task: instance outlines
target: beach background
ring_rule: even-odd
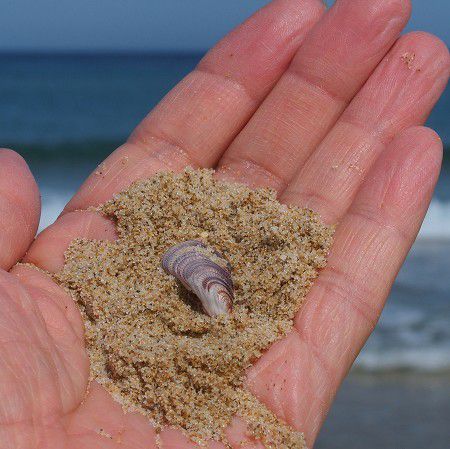
[[[133,128],[173,85],[195,66],[205,51],[197,49],[197,43],[190,48],[164,44],[164,34],[159,47],[125,49],[119,46],[78,49],[74,46],[35,48],[36,44],[30,36],[30,45],[0,47],[0,145],[13,148],[25,157],[38,181],[42,193],[43,207],[40,229],[52,223],[83,180],[113,149],[120,145]],[[450,439],[450,112],[450,89],[448,88],[427,123],[439,132],[447,148],[442,173],[428,214],[417,240],[395,284],[377,329],[367,343],[339,394],[316,445],[320,449],[386,448],[405,449],[448,447]],[[223,28],[209,33],[207,39],[198,38],[206,46],[258,6],[262,1],[244,7],[233,1],[229,5],[239,9],[225,17]],[[440,33],[432,27],[440,18],[433,19],[433,8],[442,4],[439,0],[417,1],[418,12],[414,25],[423,20],[426,30]],[[426,4],[428,13],[420,17],[420,7]],[[172,24],[168,23],[166,33],[170,33]]]

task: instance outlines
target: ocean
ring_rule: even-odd
[[[0,58],[0,146],[10,147],[21,153],[28,161],[41,189],[43,201],[41,229],[53,222],[82,181],[104,157],[122,142],[134,127],[177,81],[196,65],[202,55],[94,54],[37,55],[29,54],[2,54]],[[357,425],[352,431],[360,432],[365,443],[353,446],[372,448],[370,441],[377,441],[385,447],[404,448],[402,444],[390,445],[374,437],[378,428],[376,418],[360,421],[364,414],[351,414],[359,393],[370,392],[369,396],[378,401],[384,385],[389,393],[393,388],[406,401],[403,412],[397,410],[392,420],[408,417],[409,407],[417,406],[416,393],[423,391],[425,396],[438,377],[441,405],[447,412],[450,408],[450,382],[446,383],[450,373],[450,158],[448,153],[430,209],[417,241],[398,277],[378,326],[358,358],[352,373],[337,401],[317,446],[330,448],[353,447],[347,440],[338,441],[330,436],[342,422],[342,413],[347,413]],[[447,90],[427,123],[439,132],[445,144],[450,148],[450,89]],[[450,432],[435,419],[429,434],[450,441]],[[409,448],[424,447],[417,445],[410,439],[406,440]],[[380,424],[387,419],[382,413]],[[398,437],[397,427],[391,433]],[[367,403],[369,409],[375,404]]]

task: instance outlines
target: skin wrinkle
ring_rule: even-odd
[[[83,419],[82,415],[78,409],[67,415],[66,427],[71,430],[78,419],[78,427],[81,428],[85,427],[85,429],[90,430],[92,425],[104,427],[110,433],[114,432],[117,427],[117,422],[126,419],[126,416],[118,404],[114,402],[112,398],[108,396],[107,400],[112,405],[110,413],[113,419],[111,423],[105,420],[106,416],[98,413],[93,413],[93,419]],[[100,399],[102,404],[105,400],[105,393],[95,381],[90,383],[85,396],[82,401],[80,407],[82,410],[92,408],[97,412],[97,408],[92,406],[96,399]],[[68,431],[68,433],[72,433],[72,431]]]
[[[301,337],[297,329],[294,328],[292,333],[288,336],[288,340],[284,340],[277,343],[275,347],[269,349],[269,353],[265,357],[270,360],[270,363],[264,363],[264,357],[249,371],[250,377],[247,383],[260,400],[269,405],[286,421],[295,428],[299,428],[299,421],[292,413],[286,414],[287,410],[283,405],[285,403],[280,389],[276,387],[282,387],[282,383],[276,385],[271,391],[268,401],[256,391],[257,385],[252,384],[251,378],[258,378],[263,370],[268,370],[270,374],[267,380],[267,387],[272,387],[273,380],[282,377],[278,374],[280,371],[284,372],[284,366],[291,357],[289,348],[294,347],[299,348],[301,343],[293,344],[292,339],[298,339],[302,343],[306,342]],[[324,379],[326,385],[333,385],[333,377],[321,358],[317,358],[317,355],[312,351],[304,346],[307,350],[307,354],[313,359],[309,358],[308,365],[319,369],[321,374],[315,373],[314,378]],[[277,357],[270,358],[270,353],[276,351]],[[264,369],[259,368],[260,363],[264,364]],[[320,394],[319,390],[315,388],[316,394]],[[252,371],[257,371],[257,375],[253,375]],[[277,368],[275,373],[272,372],[274,367]],[[300,371],[294,371],[300,376]],[[283,352],[279,352],[280,345]],[[290,390],[290,398],[292,395],[292,390]],[[259,390],[265,391],[266,387]],[[316,398],[322,403],[322,399]],[[284,360],[283,364],[279,360]],[[304,381],[302,385],[304,388]]]
[[[334,74],[325,70],[320,70],[315,73],[310,72],[310,68],[314,68],[318,60],[321,68],[333,67],[337,62],[341,68],[345,66],[338,61],[345,61],[351,56],[349,67],[352,67],[355,57],[361,58],[360,52],[364,52],[364,59],[366,60],[368,51],[372,51],[381,56],[387,51],[409,16],[409,5],[407,11],[403,6],[405,2],[399,2],[395,5],[380,1],[350,2],[338,1],[330,10],[330,15],[323,20],[325,24],[322,28],[318,27],[312,32],[307,42],[314,42],[314,48],[326,48],[332,42],[333,52],[325,51],[314,53],[315,59],[310,51],[304,52],[300,51],[297,57],[301,64],[303,75],[315,84],[322,85],[325,81],[336,78]],[[346,80],[354,79],[346,71],[345,75],[339,77],[339,83],[335,83],[335,86],[350,86]],[[356,35],[359,46],[355,46],[348,38],[352,35]],[[338,17],[341,22],[339,28],[330,26]],[[360,86],[354,86],[349,92],[355,93]],[[367,73],[361,81],[362,84],[371,73]],[[353,14],[347,14],[351,7]],[[328,33],[325,37],[322,32]],[[309,71],[309,76],[304,74]],[[328,60],[328,54],[332,59]],[[325,76],[320,76],[321,72]]]
[[[340,167],[345,167],[346,170],[353,165],[357,166],[361,166],[365,159],[367,159],[367,155],[372,147],[382,147],[386,144],[375,134],[367,134],[361,129],[350,124],[350,129],[347,128],[343,122],[343,130],[346,134],[346,136],[342,136],[342,142],[337,149],[341,150],[338,154],[339,158],[331,158],[332,164],[336,164]],[[348,135],[355,137],[351,141],[349,146],[346,140]],[[329,156],[327,153],[325,156]]]
[[[305,132],[308,130],[307,123],[303,123],[301,119],[307,114],[308,109],[308,105],[303,102],[297,103],[293,96],[281,104],[276,104],[274,115],[286,131],[288,133],[283,133],[276,127],[271,128],[266,130],[267,137],[264,143],[279,142],[278,146],[287,147],[287,162],[294,163],[296,162],[295,155],[297,148],[295,145],[290,147],[289,136],[293,134],[297,128]],[[315,121],[315,118],[311,117],[311,121]]]
[[[332,385],[335,379],[332,373],[333,371],[331,366],[326,361],[318,347],[313,343],[310,348],[308,346],[308,351],[317,364],[320,368],[326,379],[326,382],[330,385]],[[306,335],[296,326],[294,321],[293,333],[294,332],[300,340],[304,342],[306,346],[312,343],[312,340],[306,338]]]
[[[292,64],[287,71],[287,75],[292,77],[302,84],[306,86],[310,90],[323,96],[331,102],[335,103],[337,107],[335,108],[338,110],[342,110],[344,106],[348,103],[348,97],[342,95],[341,89],[335,92],[333,91],[322,83],[322,84],[309,75],[302,72]]]
[[[75,386],[75,382],[65,382],[63,383],[59,382],[60,397],[68,397],[72,398],[72,406],[64,406],[62,403],[61,405],[65,413],[69,413],[73,411],[77,408],[79,404],[77,400],[76,401],[78,391],[77,393]],[[78,374],[77,367],[70,358],[63,355],[59,355],[63,359],[65,363],[62,363],[63,368],[66,378],[72,380],[75,376],[80,378],[80,385],[82,378],[84,381],[87,377],[86,375]],[[72,371],[77,375],[74,376],[69,373]],[[70,394],[64,394],[65,392]],[[88,363],[85,364],[88,365]]]
[[[276,388],[276,384],[270,382],[266,385],[272,390],[271,401],[270,405],[274,406],[273,408],[283,421],[287,421],[285,411],[283,406],[283,402],[279,389]],[[275,365],[277,368],[277,373],[279,373],[283,364],[279,363],[279,359],[284,359],[286,364],[287,360],[287,355],[285,351],[288,346],[282,343],[277,347],[283,349],[283,352],[273,359],[273,363],[268,366],[268,369]],[[292,338],[290,334],[286,338],[288,342],[290,338]],[[271,376],[270,380],[273,380]]]
[[[260,96],[255,96],[255,94],[251,92],[246,83],[237,79],[234,79],[232,74],[215,73],[215,72],[209,69],[207,64],[196,67],[196,71],[208,77],[209,76],[215,78],[223,84],[228,85],[234,90],[235,90],[245,98],[246,97],[249,101],[249,105],[253,104],[253,107],[256,107],[260,100]],[[270,50],[270,47],[265,47],[269,50]],[[264,41],[260,44],[264,45]]]
[[[300,371],[294,371],[294,376],[289,380],[286,375],[286,385],[288,382],[290,380],[289,385],[291,389],[292,393],[292,402],[289,407],[289,412],[287,413],[288,417],[292,413],[291,423],[298,423],[300,424],[295,424],[298,429],[303,428],[302,422],[303,418],[300,413],[301,406],[304,400],[304,395],[301,389],[302,381],[302,377]],[[297,332],[294,326],[293,331]],[[285,403],[284,407],[287,407]]]
[[[34,418],[27,418],[29,419],[20,420],[16,422],[12,423],[9,423],[1,424],[2,428],[0,430],[0,442],[4,443],[4,441],[1,437],[1,432],[9,434],[11,434],[10,430],[9,432],[4,432],[6,429],[4,428],[13,427],[18,427],[21,425],[25,425],[27,426],[27,430],[32,430],[30,429],[34,427],[35,422]],[[25,446],[20,446],[16,444],[17,445],[7,446],[3,446],[8,449],[11,447],[13,448],[24,447],[25,449]],[[16,435],[20,435],[20,434],[24,435],[25,432],[23,430],[20,432],[12,432]],[[37,447],[34,445],[32,446],[27,446],[27,449],[30,447]],[[17,440],[15,439],[15,440],[17,444]]]
[[[38,392],[40,398],[37,402],[34,398],[31,403],[36,403],[45,407],[38,407],[44,409],[46,414],[39,414],[39,420],[45,422],[45,419],[48,414],[60,413],[62,409],[64,409],[60,396],[56,395],[56,391],[62,392],[58,366],[61,365],[54,360],[60,357],[54,357],[51,350],[41,347],[41,352],[49,357],[43,358],[41,363],[36,363],[36,368],[34,372],[25,376],[26,379],[32,379],[37,380],[37,388],[33,388]],[[50,387],[47,377],[51,378],[50,373],[57,373],[56,378],[56,385]],[[50,403],[49,396],[54,400],[51,409],[48,403]],[[43,384],[49,386],[48,390],[43,388]],[[41,379],[43,370],[45,379]],[[27,358],[30,356],[27,353]],[[38,361],[35,359],[31,361]]]
[[[395,273],[395,267],[393,271],[389,268],[387,268],[386,271],[392,273],[394,270],[394,275]],[[400,265],[400,261],[398,259],[395,263],[395,265]],[[394,253],[399,252],[401,253],[403,251],[401,248],[397,251],[394,251]],[[385,297],[385,294],[384,294],[380,292],[380,297]],[[368,247],[367,249],[369,255],[371,250]],[[375,267],[377,264],[376,260],[374,263]],[[383,282],[382,285],[386,284],[387,283]],[[387,284],[390,284],[390,281],[388,281]],[[387,239],[383,239],[381,240],[385,240]],[[377,282],[375,281],[374,281],[375,283]],[[373,235],[375,235],[374,233]],[[312,291],[311,293],[313,293]],[[370,248],[370,245],[369,246]],[[381,308],[381,305],[380,306]]]
[[[30,376],[23,376],[23,372],[18,369],[21,361],[23,350],[23,346],[17,345],[14,350],[18,358],[11,363],[9,367],[13,377],[16,381],[14,384],[16,391],[9,389],[8,394],[3,396],[3,400],[7,401],[9,400],[14,401],[18,396],[27,397],[25,398],[32,397],[31,403],[33,403],[33,397],[32,392],[35,379],[33,377],[33,371],[29,371]],[[2,424],[11,424],[22,420],[18,417],[23,415],[27,409],[22,405],[21,409],[17,410],[15,404],[10,404],[9,411],[10,417],[6,418],[7,414],[5,413],[2,419]],[[4,348],[2,353],[5,353],[8,348]],[[38,390],[37,393],[40,398],[40,393]],[[29,346],[27,343],[27,349]],[[27,401],[28,404],[31,401]],[[39,405],[42,402],[38,402]]]
[[[132,142],[142,140],[147,133],[167,141],[173,145],[183,148],[191,156],[201,153],[202,145],[211,146],[212,142],[205,141],[207,137],[199,132],[192,133],[192,130],[200,130],[204,126],[203,113],[209,114],[206,118],[210,124],[207,128],[209,137],[212,124],[222,122],[221,117],[228,116],[228,121],[224,125],[224,129],[219,133],[216,128],[216,144],[223,148],[230,141],[243,125],[244,119],[256,106],[255,101],[248,98],[246,92],[243,97],[242,87],[237,90],[235,82],[222,83],[217,80],[218,75],[208,74],[204,72],[194,72],[182,81],[182,87],[177,88],[181,92],[176,92],[174,97],[166,97],[166,101],[155,108],[138,128],[133,133],[130,139]],[[185,93],[192,90],[192,85],[202,94],[197,98],[191,96],[189,107],[183,105],[176,120],[172,120],[167,114],[174,106],[178,106],[180,97],[186,97]],[[236,102],[240,103],[240,111],[236,111]],[[216,161],[212,161],[206,165],[209,166]],[[219,100],[226,97],[226,102]],[[233,133],[229,132],[233,127]],[[234,112],[233,116],[229,115]]]
[[[378,193],[378,208],[379,210],[383,210],[385,209],[384,204],[385,204],[389,194],[391,190],[392,179],[395,175],[397,171],[396,167],[389,166],[386,171],[385,180],[380,190],[382,191]]]
[[[106,187],[110,184],[105,185],[103,180],[112,172],[115,167],[119,166],[123,166],[123,159],[118,158],[120,159],[115,160],[112,164],[107,164],[106,161],[101,163],[98,167],[94,174],[97,175],[97,179],[95,183],[93,185],[91,190],[95,190],[98,186],[102,184]],[[116,177],[120,175],[121,171],[119,171],[116,175]]]
[[[404,20],[404,13],[400,13],[396,15],[390,13],[387,17],[382,19],[386,25],[379,28],[372,41],[372,44],[379,42],[386,42],[386,36],[394,29],[400,29]],[[361,30],[361,31],[358,37],[364,37],[367,31],[367,27]],[[407,13],[408,17],[411,14]],[[404,3],[403,1],[398,3]],[[386,49],[384,47],[384,52]],[[380,50],[380,55],[382,52]]]
[[[236,145],[243,150],[238,152],[245,157],[239,156],[244,162],[251,159],[255,164],[258,158],[258,165],[273,165],[273,173],[283,181],[282,187],[287,183],[288,179],[283,169],[287,164],[294,167],[299,163],[298,140],[294,138],[296,130],[301,129],[305,131],[312,126],[326,131],[327,123],[316,114],[312,114],[311,110],[315,104],[320,103],[328,104],[329,100],[320,89],[315,89],[314,98],[310,99],[300,92],[300,97],[296,98],[295,92],[281,103],[277,102],[273,104],[271,98],[275,96],[276,90],[266,99],[267,107],[273,111],[272,116],[275,120],[271,119],[272,125],[263,127],[262,121],[266,112],[256,113],[244,132],[257,132],[249,145],[250,150],[247,151],[245,145],[241,142],[242,138],[237,138]],[[279,163],[274,163],[274,157],[263,158],[268,147],[283,148],[283,157]],[[276,126],[277,122],[281,123],[286,122],[285,116],[290,114],[297,117],[297,123],[287,128]],[[221,176],[222,166],[228,167],[235,151],[228,151],[220,162],[219,172]],[[294,85],[291,74],[284,74],[284,83],[289,82],[290,88]],[[236,179],[242,182],[247,178],[233,175],[231,180]],[[313,141],[307,142],[303,140],[302,145],[312,145]],[[299,127],[298,123],[306,119],[307,123]],[[292,111],[286,111],[288,104],[292,104]],[[241,168],[233,164],[233,166],[239,173]],[[269,186],[277,188],[279,183]],[[308,95],[313,94],[310,89]],[[276,111],[283,111],[282,115]]]
[[[305,36],[305,30],[311,27],[324,12],[325,7],[316,1],[303,1],[296,4],[292,2],[284,2],[285,8],[279,8],[275,14],[267,15],[264,9],[259,12],[251,19],[245,22],[243,27],[251,28],[246,33],[251,39],[238,39],[242,27],[232,32],[228,37],[229,42],[234,46],[232,53],[222,41],[202,59],[199,65],[209,65],[212,71],[223,68],[221,61],[225,60],[230,64],[229,72],[239,72],[247,67],[238,64],[238,59],[247,53],[257,53],[258,83],[270,68],[268,63],[280,58],[280,53],[284,53],[285,66],[293,55],[295,49],[299,47]],[[242,78],[241,82],[247,82],[250,89],[254,83],[254,76],[250,77],[241,73]],[[259,57],[259,51],[261,47],[270,49],[267,56]],[[263,96],[267,93],[267,86],[274,84],[266,81],[263,85]],[[274,36],[283,37],[282,41],[274,39]],[[303,26],[291,27],[294,22]],[[264,26],[261,28],[262,16],[264,16]],[[253,35],[259,35],[258,39],[252,39]],[[223,55],[229,56],[226,60]],[[270,45],[265,41],[270,40]],[[257,16],[259,21],[254,20]]]
[[[56,307],[59,313],[67,319],[67,314],[66,316],[67,310],[67,306],[65,306],[59,301],[52,301],[52,306]],[[32,290],[40,293],[39,297],[41,297],[45,298],[45,294],[48,293],[48,290],[44,290],[43,288],[34,286]],[[37,266],[35,269],[38,270]],[[39,304],[39,299],[38,302]]]
[[[20,378],[16,369],[6,358],[2,358],[1,364],[2,372],[2,377],[6,378],[7,374],[11,379],[12,377],[13,382],[8,382],[9,384],[12,383],[19,384]],[[2,394],[2,401],[0,401],[0,407],[3,407],[3,411],[4,412],[0,413],[1,425],[9,425],[8,421],[5,421],[4,416],[11,414],[11,409],[14,409],[14,406],[11,407],[10,401],[13,399],[13,395],[11,393],[10,388],[8,388],[9,394],[6,395]],[[0,387],[0,391],[5,389],[6,386],[3,378]],[[6,347],[6,344],[0,342],[0,347]],[[16,382],[13,381],[16,380]]]
[[[404,232],[400,227],[392,223],[388,224],[378,217],[377,213],[370,210],[361,209],[356,212],[351,212],[347,215],[350,217],[353,216],[357,219],[361,221],[369,223],[369,225],[374,225],[384,230],[389,234],[394,234],[398,238],[404,243],[409,239],[409,235]]]
[[[188,149],[171,142],[163,137],[159,137],[151,133],[150,133],[144,137],[144,140],[140,140],[130,141],[129,143],[134,145],[144,150],[146,154],[146,158],[151,158],[166,165],[171,162],[167,162],[159,155],[168,153],[167,159],[170,159],[170,153],[177,156],[176,159],[181,159],[180,164],[180,168],[187,165],[197,168],[203,166],[200,162],[195,160],[192,156],[192,152]],[[164,145],[157,149],[153,148],[149,148],[149,142]]]
[[[296,88],[298,93],[294,92],[289,97],[283,98],[282,102],[275,103],[275,112],[274,117],[282,124],[288,124],[287,129],[280,130],[278,126],[273,128],[276,139],[269,140],[269,142],[275,142],[277,147],[285,147],[289,142],[288,137],[293,134],[298,130],[306,132],[313,126],[320,130],[324,131],[330,127],[326,116],[324,119],[318,111],[314,114],[312,113],[317,105],[327,105],[331,113],[338,114],[344,103],[337,101],[333,101],[332,96],[319,87],[309,84],[307,81],[292,73],[286,73],[284,77],[288,89]],[[291,162],[296,163],[295,153],[298,151],[298,142],[295,142],[288,154],[291,155]],[[310,143],[314,141],[314,135],[311,141]]]
[[[60,287],[56,285],[48,274],[43,272],[33,265],[18,264],[11,271],[27,288],[31,287],[39,289],[42,295],[43,301],[39,298],[37,304],[42,313],[42,304],[53,303],[63,312],[72,330],[84,347],[84,332],[81,319],[72,299]],[[74,311],[78,319],[74,321]],[[45,281],[45,288],[40,284]],[[62,297],[63,301],[58,300],[54,301],[55,298],[61,299]],[[66,298],[66,303],[64,306],[64,298]],[[40,277],[39,281],[36,277]]]
[[[355,122],[348,118],[344,116],[342,116],[339,122],[339,125],[350,128],[349,133],[354,133],[361,136],[361,139],[369,140],[373,140],[374,144],[377,144],[385,146],[389,144],[393,139],[386,131],[394,126],[394,123],[391,123],[385,127],[387,129],[379,128],[368,128],[363,126],[359,123]],[[367,131],[370,130],[370,132]],[[348,152],[351,153],[351,151]]]
[[[34,326],[29,325],[28,324],[27,329],[33,329],[32,333],[30,335],[30,342],[31,342],[35,341],[33,337],[37,338],[40,343],[39,344],[42,351],[45,351],[46,346],[43,342],[41,336],[40,338],[40,333],[35,333],[34,330]],[[24,291],[23,292],[23,293],[29,301],[25,301],[29,304],[27,304],[27,309],[29,306],[30,303],[31,305],[31,300],[28,295],[28,292]],[[23,300],[20,304],[21,307],[24,308]],[[16,323],[17,328],[22,327],[17,324]],[[45,336],[47,341],[47,333]],[[34,316],[38,317],[38,314]],[[43,325],[43,320],[41,322]],[[10,320],[12,319],[11,317]],[[17,345],[17,340],[16,343]]]
[[[364,269],[354,270],[354,275],[350,278],[351,270],[351,265],[345,264],[345,271],[336,264],[331,259],[326,270],[333,270],[339,278],[341,272],[342,276],[346,276],[349,284],[358,283],[364,284],[367,288],[365,281],[367,277],[367,270],[370,270],[370,276],[375,277],[374,284],[384,285],[386,280],[370,268],[375,262],[378,251],[372,254],[375,247],[382,248],[379,244],[373,245],[378,241],[385,247],[389,247],[389,245],[393,245],[397,242],[398,247],[403,244],[395,240],[396,235],[392,235],[380,236],[380,230],[376,229],[368,234],[364,236],[364,245],[358,253],[354,254],[354,247],[358,245],[358,233],[364,226],[357,220],[353,221],[358,224],[358,231],[350,232],[346,240],[339,247],[334,249],[335,254],[339,250],[339,254],[346,255],[350,255],[353,257],[352,264],[357,267],[364,267]],[[367,292],[369,298],[371,294],[376,296],[376,291],[371,292]],[[367,255],[371,255],[371,260],[367,260]]]
[[[366,236],[362,249],[357,256],[358,256],[355,260],[357,267],[364,267],[366,272],[371,274],[373,278],[381,280],[382,278],[381,269],[379,273],[374,272],[371,267],[371,263],[377,260],[380,255],[384,256],[389,253],[396,241],[395,239],[390,240],[388,235],[380,238],[381,231],[379,229],[378,232],[373,232]],[[360,271],[360,280],[362,285],[364,277],[362,270],[355,270],[356,272]],[[376,297],[376,291],[374,291],[372,295]],[[379,284],[383,286],[384,285],[381,281]],[[371,259],[368,259],[369,255]]]
[[[84,345],[84,339],[80,339],[78,335],[75,333],[67,319],[64,316],[62,321],[60,324],[59,331],[67,329],[70,330],[64,337],[66,341],[60,343],[61,347],[57,346],[58,355],[66,359],[65,353],[72,348],[75,347],[74,343],[78,343],[81,349]],[[46,327],[50,334],[52,334],[51,330],[52,326],[47,321]],[[52,305],[51,308],[56,308],[56,305]],[[61,316],[61,314],[58,315]],[[57,333],[60,334],[60,332]]]
[[[320,288],[324,290],[323,296],[328,295],[334,298],[339,298],[339,304],[344,304],[348,302],[352,307],[366,322],[369,329],[374,329],[378,321],[378,314],[376,310],[374,310],[372,305],[364,299],[368,297],[375,297],[374,293],[360,283],[353,285],[351,290],[347,287],[343,287],[346,284],[348,275],[345,273],[340,271],[335,267],[329,266],[330,275],[322,275],[320,282]],[[333,278],[333,274],[337,274],[337,278]],[[344,279],[339,282],[335,279]],[[367,294],[372,294],[372,296],[367,296]]]
[[[12,303],[7,303],[2,301],[2,318],[6,316],[9,318],[3,320],[5,324],[3,328],[7,330],[8,334],[19,335],[25,331],[28,338],[34,337],[32,330],[30,326],[22,326],[22,321],[29,321],[23,317],[18,321],[17,314],[16,305],[13,298],[9,295],[8,295]],[[8,323],[14,326],[9,326],[8,330],[7,326]],[[13,328],[13,333],[11,329],[11,328]]]
[[[108,174],[112,171],[114,167],[120,164],[121,160],[119,158],[118,160],[113,162],[114,163],[109,166],[108,167],[106,162],[102,163],[103,165],[104,163],[103,168],[107,168],[106,172],[103,175],[103,170],[100,174],[100,172],[94,172],[94,173],[97,177],[94,181],[89,184],[88,185],[88,192],[86,193],[92,192],[96,190],[100,187],[104,188],[106,187],[111,183],[120,175],[120,170],[119,172],[114,179],[113,177],[112,180],[107,183],[109,184],[105,184],[104,180]],[[74,211],[70,211],[68,212],[72,212]]]
[[[93,217],[94,216],[90,215],[85,218],[84,223],[82,235],[89,235],[90,231],[92,225]],[[76,235],[73,235],[73,237],[76,237]]]
[[[286,193],[283,192],[281,196],[283,203],[290,204],[297,204],[299,198],[303,199],[301,201],[302,207],[308,207],[312,209],[317,211],[321,218],[325,223],[332,224],[336,224],[336,219],[331,219],[323,212],[329,210],[333,210],[334,205],[329,198],[313,189],[307,191],[305,190],[301,191],[297,191],[285,190]]]
[[[38,444],[37,449],[46,449],[49,447],[49,443],[51,443],[56,440],[58,449],[63,449],[68,447],[67,443],[63,442],[66,438],[65,433],[61,424],[58,419],[58,416],[55,415],[50,417],[48,421],[45,424],[45,430],[41,434],[40,440]]]
[[[70,378],[65,366],[60,360],[60,356],[57,351],[52,351],[56,347],[52,344],[50,345],[52,349],[48,348],[49,341],[47,333],[43,334],[41,338],[38,333],[36,333],[37,340],[39,343],[38,347],[40,351],[48,355],[47,361],[49,362],[49,367],[50,371],[54,371],[59,374],[56,377],[59,391],[63,390],[61,383],[61,369],[66,373],[66,377]],[[25,289],[21,290],[22,295],[27,298],[27,302],[31,304],[33,302]],[[34,340],[30,338],[30,343],[28,344],[33,344]],[[45,337],[45,343],[42,338],[42,337]],[[39,315],[34,315],[37,316],[39,320]],[[40,320],[44,321],[42,319],[40,316]],[[55,357],[52,356],[54,353]],[[46,359],[44,357],[43,361]]]
[[[53,325],[46,320],[46,326],[50,334],[57,336],[63,333],[68,328],[73,338],[73,341],[69,342],[69,345],[77,343],[81,345],[84,341],[84,337],[77,334],[72,324],[65,314],[65,309],[58,305],[60,303],[57,301],[46,301],[47,303],[46,308],[54,309],[54,308],[58,309],[57,313],[58,317],[62,317],[65,323],[59,323],[59,326]],[[53,329],[58,332],[53,333],[51,329]]]
[[[354,190],[355,173],[360,178],[358,182],[362,181],[368,169],[366,159],[373,160],[376,154],[381,153],[383,145],[375,135],[366,135],[361,131],[356,132],[350,128],[350,131],[344,133],[339,132],[334,140],[335,154],[327,154],[327,138],[321,146],[323,155],[319,155],[313,159],[322,160],[321,165],[317,165],[316,161],[311,158],[308,164],[303,168],[301,177],[303,182],[306,186],[311,185],[306,192],[298,191],[288,193],[284,200],[289,202],[289,198],[296,198],[296,204],[307,204],[311,201],[315,204],[321,204],[322,208],[326,213],[321,216],[329,223],[336,222],[336,213],[330,214],[335,208],[335,203],[349,202]],[[350,144],[344,140],[353,135],[355,137]],[[334,188],[329,190],[322,187],[334,183]],[[316,179],[320,179],[320,188],[316,187],[319,183]],[[319,171],[318,176],[315,171],[316,166]],[[377,151],[372,150],[379,147]],[[343,131],[347,131],[344,127]]]
[[[239,167],[248,178],[254,177],[260,179],[262,178],[266,180],[267,184],[273,187],[278,191],[283,189],[286,185],[283,179],[278,176],[275,171],[271,170],[270,165],[267,168],[260,164],[250,159],[246,158],[241,160],[237,158],[235,159],[231,158],[227,161],[227,165],[221,165],[221,172],[233,171],[233,167]]]
[[[429,156],[424,154],[419,154],[418,157],[413,160],[408,161],[409,163],[397,168],[397,183],[401,185],[395,189],[395,182],[394,178],[390,178],[387,188],[393,197],[396,191],[398,193],[394,196],[398,197],[396,203],[401,203],[402,199],[407,197],[414,198],[414,194],[415,190],[414,186],[408,184],[406,181],[409,176],[414,177],[417,184],[429,186],[428,192],[431,194],[433,186],[430,182],[430,175],[439,169],[442,161],[442,152],[439,152],[439,156],[433,160],[433,164],[424,164],[429,160]],[[442,146],[442,142],[439,140],[438,145]],[[400,212],[404,210],[399,207]],[[410,209],[413,207],[410,204]]]
[[[428,114],[435,101],[439,96],[446,78],[449,62],[447,49],[447,57],[442,57],[442,48],[435,38],[431,39],[436,47],[435,52],[425,52],[424,48],[430,37],[424,33],[410,33],[400,38],[393,48],[389,57],[385,58],[376,71],[365,88],[367,92],[367,98],[358,104],[352,104],[343,115],[342,119],[358,125],[365,128],[368,122],[372,128],[375,123],[377,134],[388,133],[390,139],[399,131],[392,129],[394,125],[400,126],[402,117],[410,117],[411,113],[421,109],[421,118]],[[413,48],[417,56],[415,62],[422,71],[410,70],[405,66],[400,57],[408,48]],[[381,95],[385,96],[389,93],[383,102],[379,102],[380,89],[383,85]],[[417,102],[420,86],[420,102]],[[425,59],[422,54],[426,55]],[[401,111],[400,115],[397,111]]]

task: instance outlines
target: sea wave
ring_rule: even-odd
[[[67,203],[70,199],[72,195],[72,191],[58,191],[51,189],[46,189],[45,186],[42,190],[42,209],[40,222],[39,227],[39,232],[46,228],[55,221],[64,208]]]
[[[412,302],[397,289],[393,291],[393,295],[383,313],[379,323],[363,350],[356,360],[355,367],[360,370],[370,372],[402,371],[439,372],[450,370],[450,317],[444,297],[440,299],[434,298],[436,303],[427,308],[425,304],[415,305],[406,302]],[[403,300],[403,304],[398,303]]]
[[[376,351],[364,351],[360,354],[355,363],[355,370],[358,371],[374,373],[391,372],[410,371],[426,373],[438,373],[450,371],[450,345],[443,345],[439,347],[432,346],[424,348],[409,348],[387,349]]]
[[[450,240],[450,202],[440,201],[436,199],[433,199],[419,234],[419,239],[429,239],[440,240],[438,239]]]

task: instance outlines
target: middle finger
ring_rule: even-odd
[[[244,129],[237,137],[223,156],[218,167],[219,177],[229,181],[244,182],[254,187],[266,186],[282,191],[298,169],[324,137],[392,45],[408,20],[410,12],[409,0],[338,0],[309,34],[286,72]]]

